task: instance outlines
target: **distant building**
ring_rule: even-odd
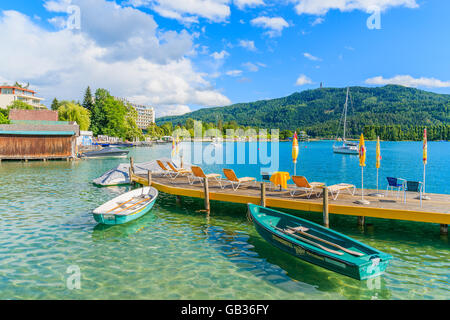
[[[155,123],[155,115],[154,108],[149,106],[140,105],[132,103],[127,100],[122,98],[117,98],[121,101],[134,107],[138,114],[136,121],[137,126],[141,129],[146,130],[149,126],[151,124]]]
[[[32,90],[14,86],[7,86],[3,85],[5,86],[0,86],[0,108],[5,109],[11,104],[15,101],[21,101],[26,103],[36,108],[41,109],[47,108],[40,102],[45,99],[36,96],[36,92]]]

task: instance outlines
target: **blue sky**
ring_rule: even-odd
[[[450,2],[442,0],[212,0],[136,0],[118,1],[96,0],[10,1],[0,0],[0,36],[2,43],[0,54],[0,82],[18,81],[30,84],[50,104],[52,99],[81,99],[86,86],[108,88],[114,96],[125,97],[134,102],[156,106],[157,116],[183,113],[200,108],[286,96],[294,92],[318,87],[322,81],[326,87],[343,87],[351,85],[371,86],[395,83],[440,93],[450,93],[450,41],[448,41],[450,28]],[[379,17],[380,28],[367,28],[368,17]],[[69,8],[79,8],[79,20],[76,12]]]

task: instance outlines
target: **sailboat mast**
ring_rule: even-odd
[[[346,121],[347,113],[348,99],[349,91],[349,87],[347,87],[346,102],[345,101],[344,112],[344,126],[343,141],[345,144],[346,138]]]

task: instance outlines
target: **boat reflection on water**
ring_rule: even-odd
[[[317,289],[315,284],[310,284],[304,281],[293,281],[284,269],[276,264],[272,263],[260,255],[259,251],[255,250],[255,246],[249,242],[250,236],[244,232],[228,231],[221,227],[213,226],[207,226],[204,231],[210,244],[213,246],[243,271],[250,272],[254,275],[288,292],[301,292],[306,294],[311,293],[317,293]]]
[[[117,225],[107,225],[99,223],[93,228],[92,237],[93,241],[101,241],[106,240],[115,241],[119,241],[124,238],[128,238],[133,236],[141,232],[145,229],[151,228],[152,224],[157,218],[151,211],[148,214],[134,221],[125,224]]]

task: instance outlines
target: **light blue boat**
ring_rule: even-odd
[[[152,187],[145,187],[143,188],[136,189],[117,197],[107,202],[93,211],[93,218],[99,223],[109,225],[114,225],[123,224],[141,217],[151,210],[158,196],[158,191]]]

